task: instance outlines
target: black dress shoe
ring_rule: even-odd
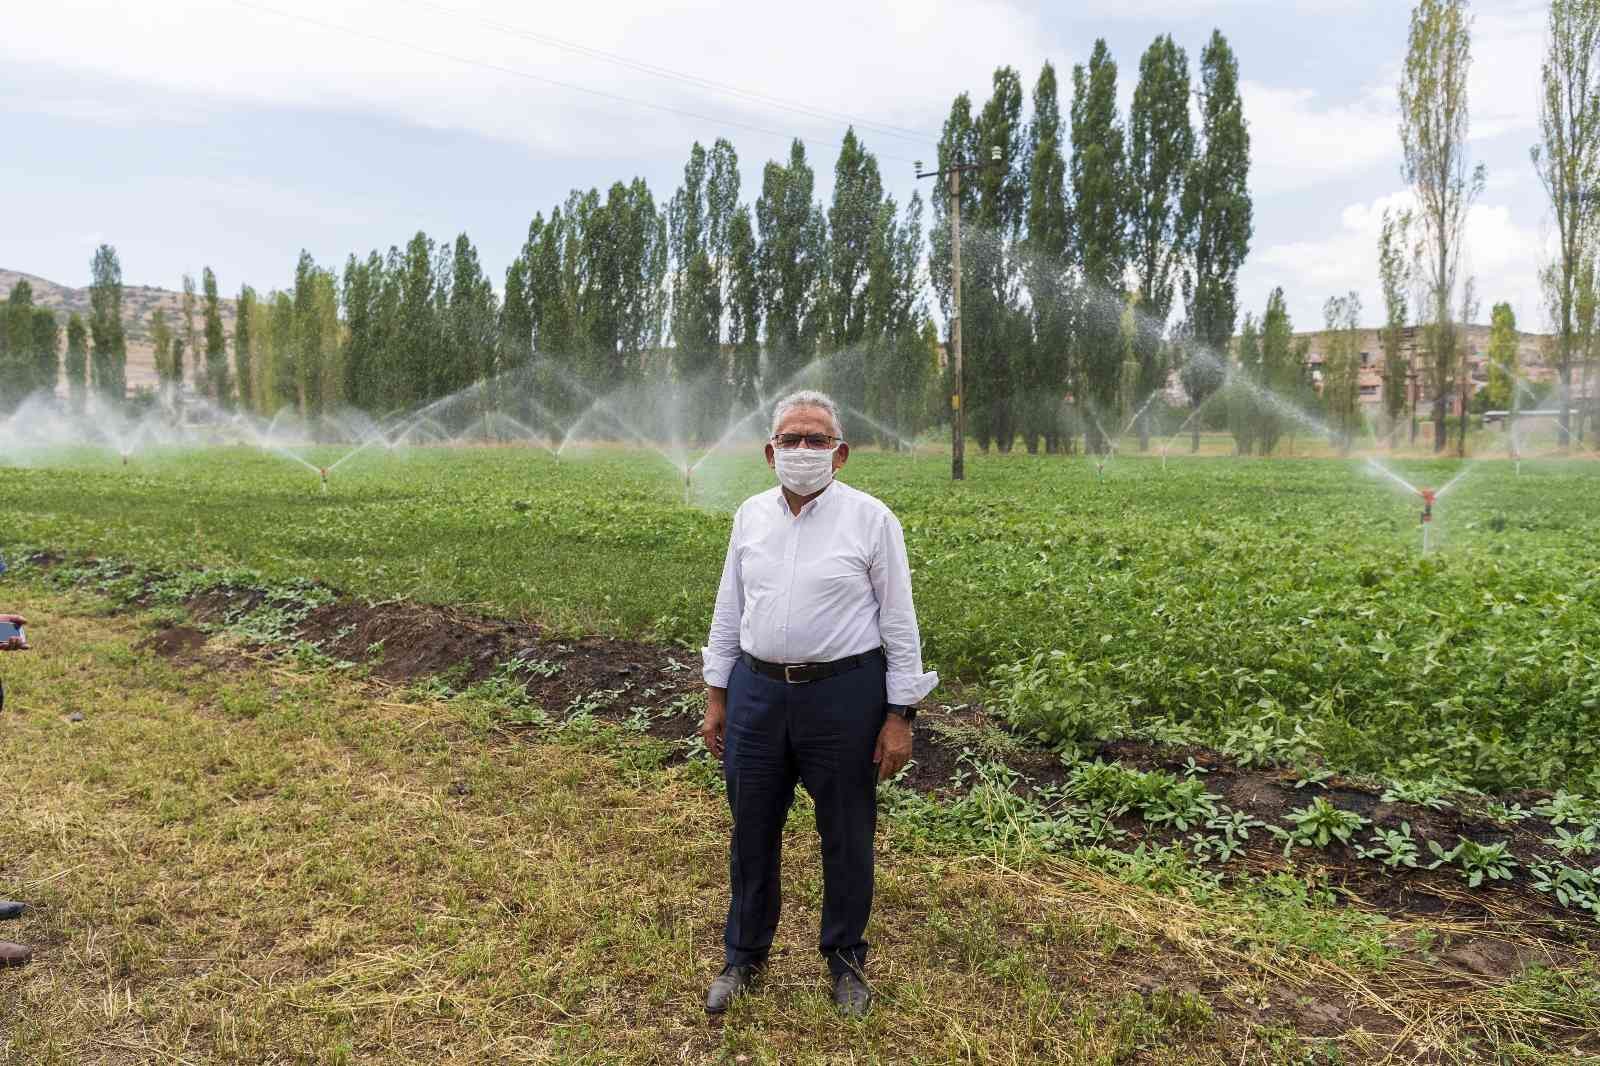
[[[863,1016],[868,1012],[872,999],[871,990],[860,975],[853,971],[845,971],[834,978],[832,998],[835,1005],[845,1017],[858,1018]]]
[[[705,1007],[707,1014],[719,1015],[726,1012],[734,999],[754,986],[761,973],[761,967],[756,965],[726,965],[718,977],[713,980],[708,991]]]
[[[8,920],[20,918],[27,908],[27,903],[5,900],[0,900],[0,920]]]

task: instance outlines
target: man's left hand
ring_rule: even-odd
[[[889,714],[885,719],[875,746],[873,761],[878,767],[878,781],[886,781],[894,777],[908,762],[912,754],[913,740],[911,724],[898,714]]]

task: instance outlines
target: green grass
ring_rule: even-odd
[[[719,963],[729,820],[698,763],[661,768],[641,738],[558,723],[513,738],[488,725],[480,692],[446,700],[385,689],[292,657],[260,662],[213,643],[203,664],[180,667],[136,647],[163,615],[124,615],[110,599],[48,590],[30,579],[6,594],[34,623],[38,650],[4,659],[10,699],[0,740],[7,847],[0,868],[7,891],[35,902],[35,912],[4,930],[39,952],[32,966],[0,975],[0,1064],[153,1062],[281,1063],[857,1063],[1290,1064],[1400,1061],[1570,1063],[1600,1025],[1592,956],[1567,946],[1554,955],[1518,923],[1407,921],[1334,905],[1310,875],[1225,887],[1159,855],[1137,854],[1108,869],[1017,852],[953,855],[927,850],[894,813],[884,820],[872,938],[879,1007],[864,1022],[841,1022],[829,1005],[813,944],[821,896],[820,861],[807,802],[797,804],[785,850],[785,910],[769,983],[715,1028],[700,1013],[700,996]],[[1466,950],[1538,964],[1522,976],[1481,977],[1451,960]]]
[[[966,681],[1022,728],[1054,744],[1130,734],[1309,752],[1337,768],[1418,781],[1442,776],[1485,790],[1534,785],[1600,792],[1600,592],[1593,546],[1600,505],[1600,465],[1587,462],[1478,462],[1436,512],[1433,553],[1421,554],[1417,501],[1352,460],[1291,461],[1118,457],[1098,481],[1092,462],[1051,457],[972,457],[966,483],[951,484],[945,458],[859,452],[845,478],[889,502],[905,525],[928,661],[947,678]],[[760,461],[721,454],[699,471],[691,493],[659,456],[599,446],[555,462],[547,452],[519,448],[421,449],[390,457],[367,452],[336,472],[326,495],[306,468],[241,446],[202,452],[139,455],[127,468],[88,453],[56,456],[52,467],[0,470],[9,544],[42,546],[171,567],[248,565],[274,578],[312,578],[361,595],[475,604],[569,629],[699,643],[706,627],[733,505],[771,481]],[[1396,466],[1416,484],[1440,485],[1460,468],[1454,461],[1398,460]]]

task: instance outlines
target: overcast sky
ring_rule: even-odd
[[[104,240],[118,247],[127,282],[177,288],[182,274],[211,264],[224,290],[286,286],[302,246],[325,264],[404,241],[419,228],[442,240],[468,232],[498,287],[535,211],[546,212],[570,190],[643,175],[662,202],[678,183],[690,143],[728,136],[742,160],[744,199],[754,201],[765,161],[784,156],[790,136],[805,137],[825,197],[844,124],[852,118],[902,204],[913,188],[912,160],[928,159],[953,95],[967,89],[980,107],[996,65],[1015,65],[1030,88],[1042,62],[1053,61],[1064,79],[1103,34],[1119,64],[1125,109],[1143,50],[1156,35],[1171,31],[1194,65],[1213,27],[1226,33],[1239,57],[1253,144],[1254,246],[1242,279],[1241,306],[1260,312],[1273,285],[1284,286],[1297,328],[1318,328],[1324,299],[1355,288],[1371,324],[1379,319],[1375,243],[1382,206],[1402,202],[1395,92],[1410,5],[1404,0],[1090,0],[1042,5],[944,0],[822,0],[780,5],[702,0],[528,4],[502,0],[162,0],[158,4],[61,0],[12,6],[0,42],[5,158],[0,168],[0,266],[86,285],[93,247]],[[1489,188],[1469,222],[1469,259],[1484,306],[1509,299],[1523,329],[1544,329],[1535,275],[1548,235],[1548,209],[1529,161],[1546,9],[1541,0],[1477,0],[1471,89],[1473,158],[1488,165]],[[650,73],[642,65],[716,84]],[[625,66],[591,51],[628,57]]]

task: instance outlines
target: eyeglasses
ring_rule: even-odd
[[[803,446],[809,449],[827,449],[831,447],[837,442],[842,442],[842,438],[818,433],[808,434],[789,433],[775,434],[770,441],[779,449],[792,449]]]

